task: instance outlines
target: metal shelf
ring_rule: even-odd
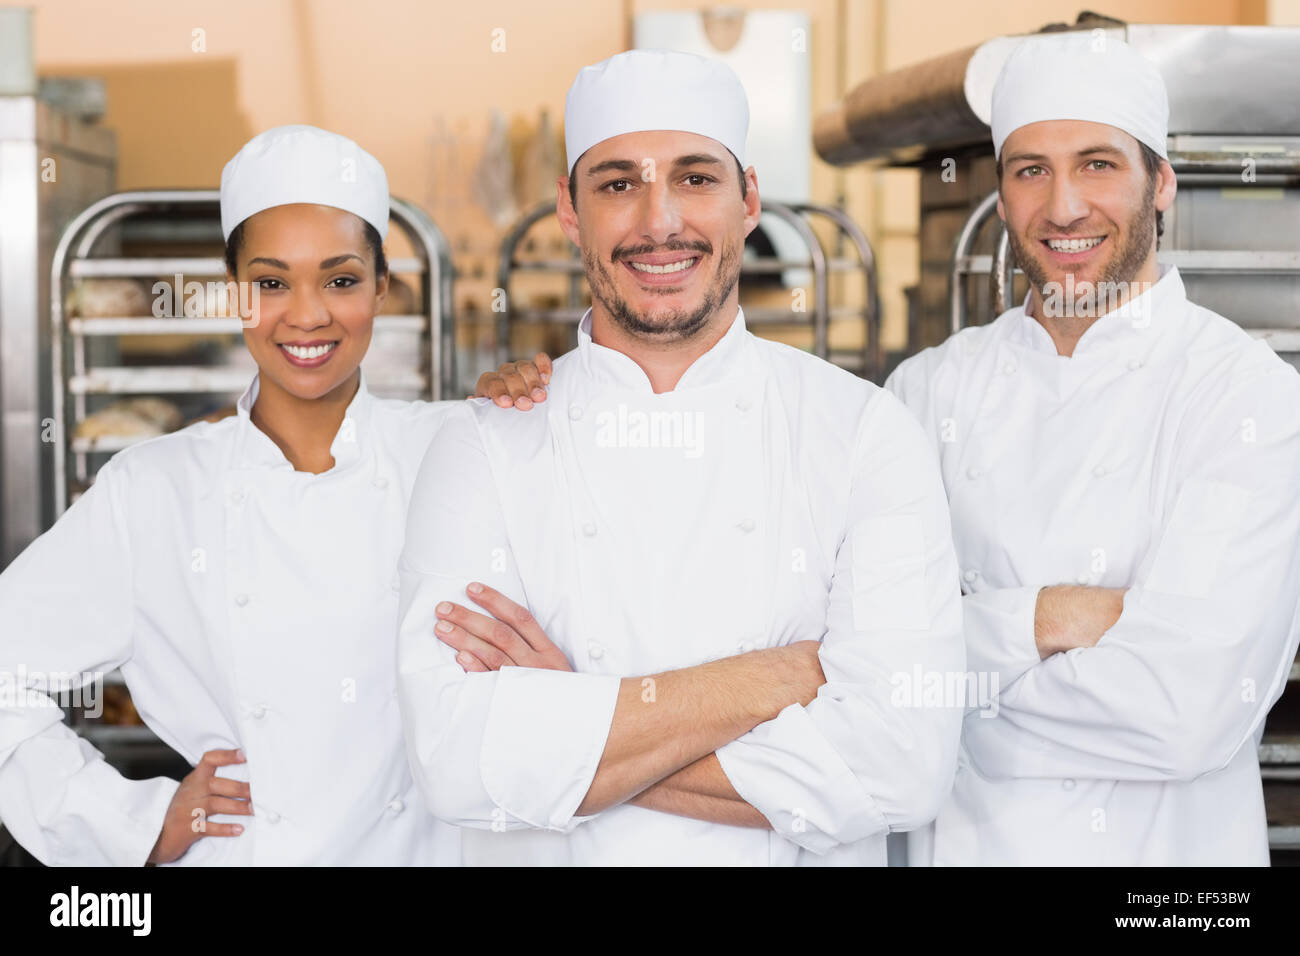
[[[1300,766],[1300,736],[1286,735],[1265,735],[1258,749],[1259,761],[1261,765],[1269,765],[1282,766],[1295,765]]]
[[[1300,329],[1249,329],[1245,330],[1251,335],[1268,343],[1273,350],[1278,353],[1300,353]]]
[[[1223,274],[1240,273],[1263,274],[1284,274],[1300,272],[1300,252],[1237,250],[1173,250],[1157,253],[1157,262],[1177,267],[1182,272],[1198,274]]]
[[[251,376],[247,369],[201,366],[128,367],[101,366],[67,378],[66,387],[72,395],[104,394],[111,395],[240,393],[247,387]],[[400,374],[391,373],[366,375],[370,387],[416,390],[425,390],[428,378],[421,373]]]
[[[114,435],[94,438],[74,437],[69,444],[73,453],[78,455],[97,454],[113,454],[148,438],[144,437]]]
[[[1268,841],[1271,849],[1300,849],[1300,826],[1269,826],[1268,831]]]

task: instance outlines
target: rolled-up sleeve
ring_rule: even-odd
[[[529,828],[569,830],[589,818],[575,816],[595,774],[611,724],[619,686],[617,677],[512,667],[491,673],[465,673],[455,659],[456,652],[435,637],[436,607],[443,600],[467,605],[465,588],[473,580],[488,584],[522,605],[528,603],[515,562],[497,485],[479,430],[474,407],[468,404],[454,409],[428,449],[413,490],[400,569],[401,594],[398,648],[399,696],[410,765],[430,811],[445,822],[467,827],[498,830]]]
[[[716,752],[722,767],[737,793],[765,815],[778,833],[816,854],[884,831],[912,829],[933,820],[953,781],[966,682],[958,574],[945,495],[935,457],[919,425],[893,395],[881,391],[867,405],[858,429],[845,535],[838,548],[820,660],[827,681],[807,707],[794,705]]]
[[[102,467],[94,485],[42,536],[30,545],[0,577],[0,819],[20,845],[46,865],[143,865],[156,842],[178,783],[166,777],[130,781],[105,762],[101,754],[66,724],[55,696],[76,690],[91,704],[90,693],[102,690],[103,677],[128,660],[132,652],[133,601],[131,548],[124,518],[124,480],[113,461]]]

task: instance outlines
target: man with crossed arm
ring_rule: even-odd
[[[1160,73],[1122,40],[1091,33],[1028,38],[1009,56],[993,91],[991,124],[999,165],[999,211],[1031,288],[1026,304],[902,363],[887,384],[921,419],[939,452],[962,571],[964,619],[970,668],[997,677],[998,708],[966,716],[954,791],[932,828],[912,834],[916,861],[963,865],[1255,865],[1269,862],[1267,830],[1256,750],[1266,714],[1286,684],[1300,632],[1300,375],[1231,321],[1188,301],[1177,268],[1161,268],[1155,257],[1162,214],[1172,206],[1177,183],[1166,154],[1168,103]]]
[[[756,338],[746,330],[736,291],[742,245],[761,212],[756,174],[742,165],[749,107],[735,74],[717,62],[674,52],[632,51],[581,71],[565,103],[569,175],[558,187],[559,223],[581,251],[594,302],[580,327],[578,349],[557,360],[548,402],[521,416],[480,400],[450,416],[426,456],[413,495],[402,562],[399,692],[412,767],[433,814],[464,829],[463,862],[578,864],[884,864],[886,832],[924,825],[950,789],[961,709],[898,705],[896,676],[964,671],[959,592],[946,505],[932,450],[915,420],[892,395],[805,353]],[[508,629],[458,605],[469,598],[514,626]]]

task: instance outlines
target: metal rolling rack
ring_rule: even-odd
[[[880,311],[875,256],[867,237],[852,219],[838,208],[812,203],[786,203],[763,200],[763,212],[787,222],[804,242],[809,252],[808,262],[788,261],[770,257],[747,260],[741,266],[742,275],[779,274],[787,270],[812,268],[814,301],[809,312],[753,307],[745,309],[746,324],[752,329],[762,325],[810,324],[814,335],[813,353],[876,382],[883,376],[883,357],[880,346]],[[498,363],[507,361],[514,324],[560,321],[577,324],[586,310],[581,305],[583,266],[576,253],[567,259],[521,260],[517,251],[531,229],[539,222],[555,214],[554,202],[541,203],[521,216],[504,237],[500,248],[497,284],[505,293],[505,309],[496,315],[496,342]],[[567,306],[554,309],[523,309],[513,307],[509,291],[511,275],[517,271],[561,273],[567,276]],[[831,319],[860,317],[865,327],[865,345],[861,351],[832,350],[828,342]],[[830,301],[830,273],[860,271],[863,283],[863,306],[833,307]],[[836,230],[836,251],[831,257],[807,221],[815,216],[828,221]],[[844,244],[852,246],[856,256],[843,255]]]
[[[85,208],[63,231],[52,258],[50,308],[54,427],[54,505],[56,518],[69,506],[69,485],[93,481],[92,457],[110,455],[133,443],[133,439],[72,439],[77,423],[86,417],[88,396],[157,394],[236,395],[245,390],[250,376],[245,370],[202,367],[94,367],[88,359],[88,343],[92,338],[158,334],[205,335],[241,333],[240,318],[126,316],[98,318],[69,317],[66,312],[70,284],[75,279],[103,277],[225,276],[222,258],[146,257],[94,257],[96,246],[111,228],[135,216],[177,215],[219,221],[219,193],[215,190],[147,190],[114,193]],[[375,316],[375,330],[428,331],[427,353],[419,362],[422,367],[397,378],[368,376],[368,386],[380,392],[387,386],[420,389],[429,400],[448,397],[454,381],[454,321],[451,296],[452,270],[450,248],[441,231],[423,211],[405,200],[391,198],[391,219],[409,238],[415,256],[388,260],[392,274],[421,276],[420,313]],[[108,752],[168,752],[147,727],[94,724],[73,710],[69,722],[91,741]],[[122,684],[117,672],[106,676],[105,684]]]
[[[1010,255],[1008,233],[1000,224],[993,255],[977,255],[972,252],[977,237],[995,215],[997,196],[996,190],[980,202],[970,215],[958,237],[952,262],[950,297],[952,333],[967,326],[968,276],[986,275],[990,283],[991,319],[1011,308],[1016,269]],[[1235,274],[1253,276],[1280,275],[1300,276],[1300,252],[1263,250],[1214,251],[1194,250],[1171,250],[1158,252],[1158,262],[1175,266],[1186,275]],[[1300,727],[1266,732],[1257,751],[1265,787],[1300,783]],[[1239,185],[1242,166],[1234,159],[1170,152],[1171,162],[1182,186]],[[1300,156],[1255,158],[1258,184],[1265,186],[1300,186]],[[1247,327],[1246,332],[1265,341],[1280,355],[1300,357],[1300,318],[1289,327]],[[1269,823],[1269,842],[1273,851],[1300,851],[1300,825],[1290,822],[1280,825]],[[1300,693],[1300,665],[1299,661],[1291,666],[1287,688],[1274,711],[1278,710],[1287,693]],[[1274,790],[1279,799],[1285,799],[1292,817],[1300,801],[1285,790]]]

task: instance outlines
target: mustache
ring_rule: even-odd
[[[617,246],[612,250],[610,259],[611,263],[639,255],[647,255],[663,251],[677,252],[684,251],[698,252],[705,255],[712,254],[713,248],[711,244],[704,240],[687,241],[683,240],[671,240],[663,245],[644,244],[633,246]]]

